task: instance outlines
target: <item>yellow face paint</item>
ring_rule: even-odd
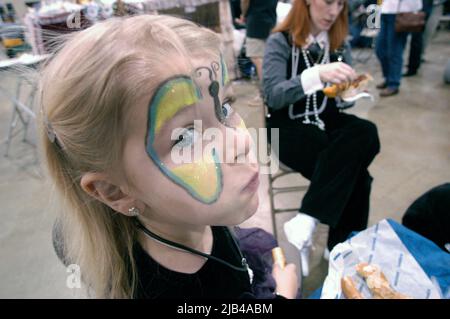
[[[155,103],[157,105],[155,115],[156,119],[155,122],[155,135],[159,132],[164,123],[169,120],[179,111],[183,108],[197,103],[201,98],[201,92],[191,79],[182,77],[166,82],[163,87],[159,89]]]
[[[242,130],[247,130],[246,124],[245,123],[243,119],[241,118],[240,117],[240,122],[237,126],[237,128],[244,129]]]
[[[227,66],[223,57],[223,55],[221,55],[221,59],[222,77],[222,86],[225,86],[229,81],[229,77],[228,73]]]
[[[195,197],[206,203],[211,203],[217,199],[222,189],[221,174],[220,166],[213,153],[211,160],[207,159],[204,161],[181,165],[170,170],[179,180],[183,182],[184,187],[190,190],[192,193],[197,195]]]
[[[173,168],[170,168],[161,161],[154,147],[155,138],[164,124],[168,121],[178,112],[182,109],[197,102],[202,98],[199,87],[193,82],[191,78],[185,76],[181,76],[165,82],[157,91],[151,101],[148,114],[148,134],[146,140],[146,148],[147,152],[159,169],[174,182],[186,190],[191,196],[204,203],[209,204],[215,202],[219,197],[222,190],[222,174],[219,162],[214,150],[211,154],[199,161],[192,163],[183,164]]]

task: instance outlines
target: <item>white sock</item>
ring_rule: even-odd
[[[328,248],[326,247],[324,251],[324,253],[323,258],[327,261],[329,261],[330,252]]]
[[[308,247],[312,245],[312,237],[315,229],[319,221],[316,219],[308,215],[299,212],[296,216],[284,224],[284,230],[287,238],[290,243],[297,247],[297,249],[301,250],[305,247]]]
[[[303,277],[307,277],[309,274],[309,266],[310,248],[308,247],[304,247],[304,248],[300,250],[301,266],[301,272]]]

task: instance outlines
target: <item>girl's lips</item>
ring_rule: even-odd
[[[259,173],[255,173],[246,185],[242,190],[244,192],[248,192],[253,193],[258,189],[259,183]]]

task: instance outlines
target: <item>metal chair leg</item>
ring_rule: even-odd
[[[4,156],[8,158],[10,146],[13,136],[13,132],[17,122],[17,111],[15,107],[16,106],[14,106],[12,115],[8,131],[8,136],[6,142],[6,150]]]
[[[23,142],[26,142],[28,131],[28,129],[30,122],[34,119],[30,116],[28,116],[24,124],[24,129]],[[30,89],[32,90],[28,98],[26,106],[27,104],[30,108],[31,110],[33,107],[34,99],[36,91],[34,86]]]
[[[8,157],[11,143],[13,136],[13,131],[17,124],[17,120],[20,118],[20,114],[18,109],[17,108],[15,101],[12,101],[13,107],[13,113],[10,121],[7,140],[6,145],[5,157]],[[22,79],[18,77],[16,87],[15,100],[19,101],[22,84]]]

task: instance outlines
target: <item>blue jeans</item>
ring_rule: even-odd
[[[380,32],[377,38],[376,47],[376,54],[381,64],[382,72],[386,82],[387,87],[397,89],[400,85],[402,75],[403,61],[403,53],[405,46],[408,33],[403,32],[398,34],[395,30],[395,22],[396,14],[381,14],[381,27]]]

